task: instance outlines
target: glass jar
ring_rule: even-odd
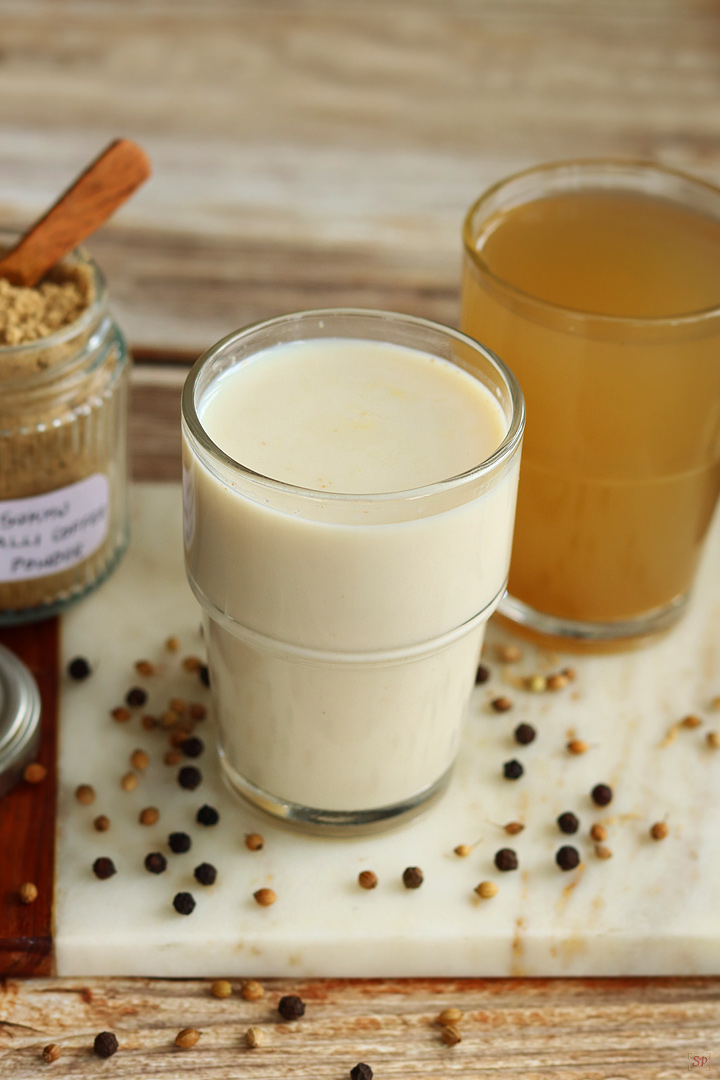
[[[61,262],[63,267],[80,268],[89,285],[90,302],[73,323],[29,343],[0,346],[0,625],[33,621],[56,613],[101,583],[118,563],[128,540],[126,443],[129,355],[125,340],[109,312],[106,286],[101,271],[80,249]],[[15,237],[0,233],[0,245],[9,246]]]

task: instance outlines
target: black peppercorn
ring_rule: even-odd
[[[477,669],[475,681],[477,685],[483,684],[489,680],[491,674],[489,669],[484,665],[480,664]]]
[[[187,915],[191,914],[195,907],[196,903],[192,895],[187,892],[178,892],[173,899],[173,905],[178,914]]]
[[[370,1066],[364,1063],[359,1063],[350,1070],[350,1074],[351,1080],[372,1080],[373,1076],[373,1071]]]
[[[147,694],[145,690],[139,687],[134,687],[128,691],[125,697],[126,704],[131,707],[141,707],[147,702]]]
[[[199,678],[201,683],[206,687],[210,687],[210,682],[209,669],[207,665],[201,664],[198,670]]]
[[[185,755],[190,758],[197,758],[204,752],[204,744],[202,740],[196,737],[191,737],[184,740],[181,744],[180,748]]]
[[[104,1031],[95,1036],[93,1047],[95,1054],[102,1058],[108,1058],[114,1055],[118,1049],[118,1041],[113,1032]]]
[[[522,723],[514,730],[514,738],[518,744],[525,745],[532,743],[536,736],[536,731],[532,726],[526,723]]]
[[[113,876],[117,871],[112,859],[105,857],[99,857],[93,864],[93,871],[99,880],[104,880]]]
[[[301,998],[295,995],[288,995],[281,998],[278,1007],[278,1011],[285,1021],[293,1021],[298,1019],[304,1015],[305,1011],[305,1005]]]
[[[513,759],[513,760],[506,762],[503,767],[503,773],[506,779],[517,780],[523,775],[524,771],[522,764],[518,761]]]
[[[579,865],[580,857],[577,849],[571,846],[562,846],[556,854],[556,863],[562,870],[567,871],[574,869]]]
[[[557,819],[557,824],[561,832],[568,834],[573,834],[577,832],[580,824],[578,818],[571,812],[563,812]]]
[[[215,808],[208,805],[204,805],[197,810],[196,821],[205,826],[213,826],[217,824],[220,816],[218,811]]]
[[[69,662],[67,669],[68,675],[74,680],[81,681],[87,678],[91,673],[91,669],[87,660],[81,657],[77,657]]]
[[[422,885],[424,878],[422,870],[418,867],[407,867],[403,874],[403,884],[408,889],[417,889]]]
[[[147,855],[144,861],[145,868],[150,872],[154,874],[159,874],[165,872],[167,865],[167,860],[163,854],[155,852]]]
[[[208,863],[203,863],[194,869],[194,877],[202,886],[210,886],[215,883],[217,876],[217,871],[215,867]]]
[[[516,852],[511,849],[501,849],[496,852],[494,860],[497,869],[504,872],[517,870],[518,865],[518,860]]]
[[[202,781],[202,774],[198,768],[194,766],[184,766],[179,771],[177,779],[180,786],[185,789],[190,790],[197,788]]]
[[[605,784],[598,784],[592,789],[591,796],[594,803],[599,806],[607,806],[612,800],[613,794],[611,788]]]
[[[190,850],[192,841],[189,835],[183,832],[174,832],[169,835],[168,843],[172,852],[177,854],[184,853]]]

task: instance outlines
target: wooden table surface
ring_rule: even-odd
[[[468,204],[490,182],[528,164],[570,156],[633,156],[656,160],[720,182],[720,4],[712,0],[338,0],[0,0],[0,225],[24,227],[110,138],[123,134],[139,140],[154,161],[155,179],[88,245],[107,273],[114,308],[139,357],[133,376],[131,443],[133,476],[142,479],[179,477],[179,392],[189,360],[221,335],[247,322],[301,308],[343,305],[398,309],[454,324],[457,320],[461,221]],[[0,995],[0,1075],[9,1080],[38,1077],[45,1068],[63,1076],[94,1077],[100,1068],[127,1077],[237,1077],[341,1079],[359,1059],[372,1064],[376,1078],[517,1076],[529,1080],[643,1080],[678,1077],[713,1050],[720,1068],[720,979],[664,980],[317,981],[309,984],[271,983],[260,1003],[214,999],[198,981],[6,979]],[[432,1018],[449,1004],[463,1009],[463,1042],[449,1050]],[[305,1021],[284,1027],[272,1013],[281,992],[298,991],[309,1004]],[[122,1049],[106,1067],[91,1053],[93,1035],[102,1029],[116,1030]],[[185,1025],[202,1029],[202,1041],[190,1052],[173,1048],[174,1034]],[[242,1034],[250,1023],[265,1025],[269,1038],[262,1050],[245,1050]],[[63,1046],[63,1057],[45,1066],[40,1051],[51,1040]],[[710,1064],[692,1070],[705,1078]]]

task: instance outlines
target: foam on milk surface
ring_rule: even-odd
[[[214,443],[237,462],[261,474],[300,487],[351,494],[402,491],[448,479],[477,466],[497,449],[508,430],[503,410],[490,391],[476,379],[448,361],[414,349],[380,342],[333,338],[280,344],[259,353],[228,370],[215,382],[200,404],[201,423]]]

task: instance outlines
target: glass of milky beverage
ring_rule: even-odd
[[[195,364],[183,392],[185,546],[189,581],[205,613],[205,636],[224,776],[236,793],[282,820],[317,831],[353,833],[388,827],[420,811],[446,787],[455,757],[487,620],[506,588],[524,417],[523,397],[511,372],[487,349],[455,331],[423,320],[391,313],[342,309],[293,314],[240,330],[215,345]]]
[[[509,588],[500,611],[524,628],[597,649],[636,641],[672,625],[685,607],[720,488],[720,190],[679,173],[647,164],[612,161],[575,161],[541,167],[516,175],[491,188],[470,210],[465,222],[462,329],[498,352],[512,367],[523,387],[528,413]]]

